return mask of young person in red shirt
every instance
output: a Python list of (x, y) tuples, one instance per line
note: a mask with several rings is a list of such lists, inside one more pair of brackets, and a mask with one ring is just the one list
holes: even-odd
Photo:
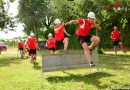
[(30, 51), (28, 45), (28, 41), (30, 38), (30, 37), (29, 35), (25, 42), (25, 45), (27, 56), (28, 59), (31, 55), (30, 56)]
[(31, 33), (30, 36), (30, 38), (28, 38), (27, 45), (30, 53), (31, 59), (31, 60), (34, 64), (34, 67), (36, 63), (37, 51), (36, 53), (38, 46), (37, 39), (33, 36), (35, 36), (34, 33)]
[(56, 19), (54, 23), (55, 23), (54, 29), (55, 35), (56, 45), (56, 49), (55, 54), (59, 54), (59, 50), (63, 44), (64, 46), (64, 51), (66, 54), (68, 47), (68, 43), (69, 39), (64, 37), (64, 33), (68, 36), (69, 36), (71, 35), (66, 32), (68, 31), (66, 31), (64, 26), (66, 25), (64, 23), (60, 23), (62, 22), (58, 19)]
[(46, 47), (50, 50), (50, 54), (55, 54), (55, 47), (56, 49), (55, 39), (54, 39), (52, 34), (50, 32), (48, 35), (48, 39), (46, 43)]
[(21, 59), (24, 59), (25, 52), (24, 51), (25, 46), (20, 39), (18, 42), (18, 48), (20, 51)]
[(116, 49), (118, 44), (119, 44), (121, 49), (125, 54), (126, 52), (124, 48), (123, 49), (122, 38), (121, 33), (119, 29), (118, 30), (117, 26), (114, 26), (114, 28), (112, 32), (111, 33), (111, 38), (113, 42), (115, 54), (117, 57), (117, 49)]
[[(98, 36), (90, 35), (89, 34), (89, 33), (91, 29), (91, 28), (95, 27), (99, 30), (102, 28), (97, 24), (94, 23), (95, 18), (95, 14), (93, 12), (89, 12), (87, 17), (89, 18), (86, 19), (72, 20), (71, 21), (66, 23), (67, 24), (79, 24), (79, 26), (76, 32), (76, 34), (78, 38), (79, 43), (81, 44), (84, 50), (85, 55), (90, 65), (91, 66), (95, 66), (94, 62), (93, 64), (92, 55), (91, 54), (93, 53), (91, 52), (93, 48), (97, 45), (98, 45), (99, 41), (100, 43), (100, 38)], [(91, 41), (92, 42), (90, 46), (89, 47), (87, 43)]]
[(0, 45), (0, 55), (3, 49), (2, 45)]

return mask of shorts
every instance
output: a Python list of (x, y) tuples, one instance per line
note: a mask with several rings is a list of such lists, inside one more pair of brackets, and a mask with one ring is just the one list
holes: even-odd
[(23, 51), (25, 49), (23, 48), (19, 48), (19, 50)]
[(90, 42), (91, 40), (92, 35), (87, 35), (89, 36), (78, 36), (78, 39), (77, 39), (81, 45), (85, 42)]
[(120, 40), (116, 40), (118, 41), (113, 41), (113, 45), (116, 46), (122, 41)]
[(29, 51), (29, 55), (33, 54), (37, 54), (36, 51), (36, 49), (32, 49), (30, 50)]
[(54, 51), (55, 51), (55, 48), (49, 48), (50, 52), (51, 50)]
[(61, 47), (63, 44), (63, 39), (59, 41), (56, 41), (56, 49), (54, 50), (58, 50), (62, 48)]

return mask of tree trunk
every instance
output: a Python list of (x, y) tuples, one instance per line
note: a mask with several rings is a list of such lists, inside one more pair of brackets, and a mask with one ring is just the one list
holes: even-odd
[(34, 30), (35, 36), (38, 42), (38, 27), (37, 22), (34, 22)]

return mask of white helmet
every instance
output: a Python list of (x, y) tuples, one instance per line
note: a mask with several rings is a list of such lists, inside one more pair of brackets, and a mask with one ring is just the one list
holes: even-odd
[(30, 38), (30, 36), (26, 37), (29, 38)]
[(35, 36), (34, 33), (31, 33), (30, 36)]
[(57, 24), (61, 23), (60, 19), (55, 19), (54, 23)]
[(89, 12), (87, 17), (91, 18), (95, 18), (93, 19), (97, 18), (95, 17), (95, 13), (93, 12)]
[(114, 26), (114, 29), (117, 29), (117, 26)]
[(49, 32), (48, 37), (54, 36), (50, 33)]

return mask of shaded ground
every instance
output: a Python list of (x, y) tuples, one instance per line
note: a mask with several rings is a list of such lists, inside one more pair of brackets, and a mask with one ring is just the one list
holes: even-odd
[(8, 51), (7, 52), (3, 52), (1, 56), (0, 54), (0, 90), (111, 90), (114, 88), (130, 88), (130, 52), (126, 53), (128, 54), (124, 54), (121, 52), (117, 53), (119, 54), (118, 57), (115, 57), (113, 52), (107, 51), (106, 50), (105, 54), (99, 55), (99, 63), (100, 63), (99, 67), (82, 69), (70, 70), (53, 72), (43, 73), (41, 69), (42, 65), (41, 64), (42, 61), (41, 56), (42, 55), (41, 52), (43, 53), (44, 52), (40, 51), (39, 54), (37, 61), (38, 61), (38, 66), (37, 68), (33, 68), (33, 64), (28, 61), (30, 60), (23, 60), (19, 59), (19, 54), (17, 54), (17, 49), (8, 49)]

